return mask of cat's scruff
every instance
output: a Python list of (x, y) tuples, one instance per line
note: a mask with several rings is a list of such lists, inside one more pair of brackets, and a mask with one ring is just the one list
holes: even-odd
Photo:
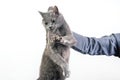
[(40, 70), (40, 75), (38, 79), (39, 80), (65, 80), (65, 78), (69, 76), (69, 72), (68, 68), (70, 52), (70, 47), (74, 45), (76, 42), (76, 41), (72, 34), (68, 25), (64, 19), (63, 15), (61, 13), (60, 14), (58, 9), (57, 6), (51, 7), (53, 6), (49, 7), (47, 12), (43, 13), (44, 12), (39, 12), (41, 15), (43, 19), (42, 21), (44, 28), (45, 26), (46, 34), (46, 48), (45, 48), (41, 63)]

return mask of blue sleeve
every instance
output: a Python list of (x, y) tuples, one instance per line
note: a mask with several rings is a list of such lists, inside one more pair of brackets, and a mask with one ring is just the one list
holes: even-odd
[(120, 34), (113, 34), (109, 36), (105, 36), (100, 38), (86, 37), (78, 34), (74, 32), (73, 33), (73, 34), (76, 40), (77, 40), (77, 44), (72, 47), (73, 49), (77, 51), (85, 54), (94, 55), (108, 55), (106, 56), (116, 55), (117, 52), (117, 55), (119, 51), (118, 50), (120, 46)]

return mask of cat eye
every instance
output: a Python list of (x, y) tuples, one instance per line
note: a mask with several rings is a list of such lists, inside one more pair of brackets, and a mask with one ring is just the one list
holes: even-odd
[(48, 22), (45, 22), (45, 25), (48, 25)]
[(52, 20), (52, 23), (55, 23), (55, 20)]

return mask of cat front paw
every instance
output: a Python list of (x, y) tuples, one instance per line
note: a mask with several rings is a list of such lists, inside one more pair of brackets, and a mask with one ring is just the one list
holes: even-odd
[(55, 41), (60, 42), (61, 41), (62, 37), (58, 35), (55, 35)]
[(55, 42), (61, 43), (60, 42), (62, 38), (61, 36), (54, 34), (52, 34), (50, 38), (50, 40), (52, 43)]
[(65, 45), (69, 45), (68, 42), (69, 41), (63, 38), (65, 37), (62, 37), (60, 41), (61, 44)]

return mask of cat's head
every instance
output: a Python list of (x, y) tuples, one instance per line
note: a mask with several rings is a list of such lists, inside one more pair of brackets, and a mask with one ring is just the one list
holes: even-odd
[(59, 15), (59, 12), (57, 6), (53, 6), (55, 7), (49, 7), (47, 12), (40, 12), (39, 10), (39, 12), (41, 15), (43, 19), (42, 22), (46, 30), (50, 30), (51, 31), (55, 29), (57, 23), (57, 19)]

